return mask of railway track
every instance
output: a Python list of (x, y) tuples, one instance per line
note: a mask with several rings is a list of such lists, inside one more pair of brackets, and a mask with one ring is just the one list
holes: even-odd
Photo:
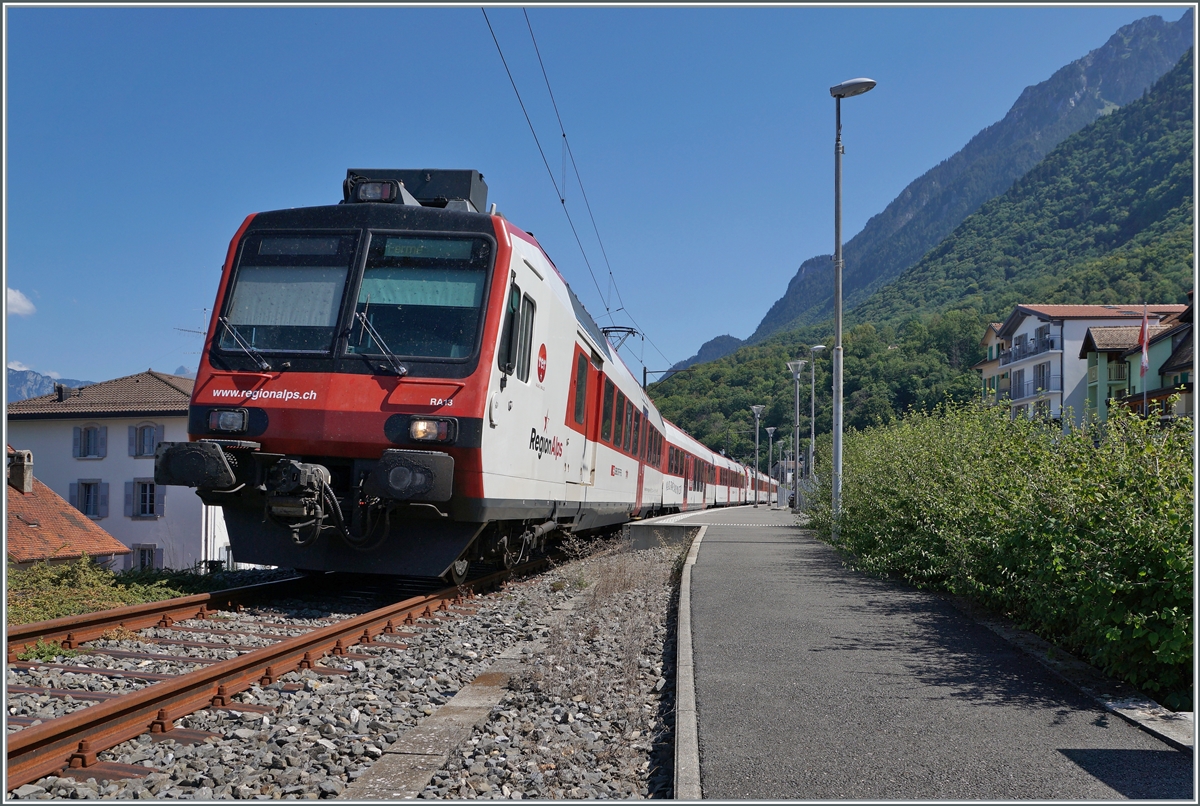
[[(213, 733), (176, 727), (176, 721), (203, 708), (267, 714), (272, 708), (238, 702), (236, 696), (256, 685), (268, 686), (290, 672), (308, 669), (322, 675), (345, 675), (342, 665), (370, 655), (355, 655), (354, 646), (399, 642), (421, 628), (420, 622), (471, 612), (469, 597), (497, 586), (512, 575), (537, 572), (551, 560), (546, 556), (514, 568), (477, 576), (460, 586), (415, 593), (414, 587), (430, 587), (412, 580), (390, 581), (382, 587), (345, 575), (298, 578), (9, 628), (7, 649), (10, 673), (36, 669), (63, 676), (99, 677), (125, 686), (119, 690), (8, 685), (9, 694), (74, 700), (77, 710), (34, 724), (34, 718), (7, 715), (7, 786), (10, 790), (49, 775), (106, 780), (146, 776), (153, 768), (99, 760), (97, 754), (144, 734), (181, 743), (201, 743)], [(328, 623), (237, 619), (236, 629), (224, 629), (224, 611), (247, 612), (247, 605), (315, 593), (364, 606), (373, 599), (389, 601), (386, 605)], [(124, 668), (17, 661), (17, 656), (39, 641), (60, 641), (66, 649), (127, 661)], [(185, 654), (121, 650), (112, 647), (114, 634)], [(139, 667), (156, 663), (180, 668), (169, 673), (142, 671)]]

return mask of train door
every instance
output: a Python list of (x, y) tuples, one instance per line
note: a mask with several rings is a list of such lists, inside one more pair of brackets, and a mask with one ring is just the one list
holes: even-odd
[(637, 462), (637, 476), (636, 480), (637, 486), (635, 502), (635, 512), (640, 514), (643, 504), (645, 467), (643, 446), (646, 441), (645, 431), (650, 421), (645, 417), (645, 407), (642, 412), (635, 415), (634, 424), (633, 452)]
[(687, 508), (691, 474), (691, 469), (692, 457), (685, 453), (682, 457), (682, 478), (683, 495), (681, 507), (681, 511), (685, 511)]
[[(497, 419), (507, 432), (503, 474), (513, 478), (562, 483), (563, 477), (562, 461), (564, 431), (558, 411), (550, 411), (550, 397), (547, 393), (547, 335), (550, 331), (548, 319), (552, 312), (546, 286), (540, 273), (514, 249), (514, 258), (510, 266), (509, 284), (497, 353), (497, 362), (502, 375), (495, 405), (500, 410)], [(553, 374), (570, 372), (569, 368), (556, 366), (548, 369)], [(534, 491), (521, 486), (520, 497), (527, 497)], [(541, 490), (533, 495), (547, 495), (548, 491)]]
[(583, 434), (574, 433), (573, 438), (578, 439), (580, 444), (570, 446), (569, 465), (567, 483), (592, 486), (595, 480), (595, 466), (597, 450), (599, 410), (603, 377), (603, 360), (584, 343), (577, 343), (573, 369), (571, 403), (568, 417), (573, 418), (575, 424), (583, 429)]

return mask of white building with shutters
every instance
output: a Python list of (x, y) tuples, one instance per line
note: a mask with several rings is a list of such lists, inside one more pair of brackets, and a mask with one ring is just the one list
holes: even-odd
[(7, 408), (8, 443), (16, 449), (32, 451), (40, 480), (132, 550), (125, 566), (186, 569), (216, 560), (231, 566), (228, 538), (220, 508), (205, 506), (191, 490), (179, 487), (169, 488), (154, 484), (154, 450), (160, 441), (187, 441), (187, 414), (193, 383), (192, 379), (149, 371), (77, 389), (59, 386), (53, 394), (11, 403)]
[(1068, 411), (1076, 425), (1082, 420), (1088, 403), (1089, 369), (1087, 357), (1080, 358), (1080, 350), (1090, 329), (1123, 325), (1139, 325), (1145, 309), (1149, 325), (1156, 326), (1165, 317), (1182, 313), (1187, 306), (1179, 304), (1123, 305), (1053, 305), (1017, 305), (993, 336), (985, 335), (984, 343), (993, 342), (999, 359), (995, 367), (983, 361), (975, 366), (984, 372), (985, 378), (1008, 374), (995, 389), (997, 402), (1010, 407), (1011, 416), (1040, 416), (1059, 420)]

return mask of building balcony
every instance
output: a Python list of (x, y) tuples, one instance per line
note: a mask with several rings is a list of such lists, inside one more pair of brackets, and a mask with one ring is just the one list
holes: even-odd
[[(1108, 381), (1112, 382), (1128, 380), (1128, 365), (1123, 362), (1111, 362), (1108, 366)], [(1093, 366), (1088, 368), (1088, 384), (1094, 384), (1098, 382), (1098, 366)]]
[(1061, 376), (1055, 375), (1044, 378), (1027, 381), (1021, 384), (1012, 384), (1011, 393), (1007, 397), (1013, 401), (1023, 400), (1027, 398), (1034, 398), (1044, 394), (1062, 392), (1062, 381)]
[(1000, 366), (1005, 366), (1039, 355), (1053, 351), (1062, 351), (1061, 340), (1057, 335), (1045, 338), (1038, 339), (1023, 343), (1006, 350), (1000, 351)]

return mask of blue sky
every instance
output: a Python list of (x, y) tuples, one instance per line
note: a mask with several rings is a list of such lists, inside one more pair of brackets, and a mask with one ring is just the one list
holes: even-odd
[[(249, 212), (337, 202), (347, 167), (474, 168), (484, 173), (491, 201), (515, 224), (534, 233), (600, 324), (638, 324), (647, 335), (622, 349), (630, 368), (664, 369), (719, 333), (748, 337), (804, 259), (832, 251), (833, 83), (864, 75), (880, 82), (873, 92), (844, 104), (844, 227), (847, 240), (909, 183), (1004, 115), (1023, 89), (1103, 44), (1120, 26), (1150, 14), (1178, 20), (1185, 6), (1047, 7), (529, 8), (530, 19), (603, 245), (603, 254), (571, 172), (565, 197), (596, 279), (589, 274), (479, 8), (80, 8), (6, 7), (5, 241), (7, 365), (94, 382), (152, 368), (165, 371), (198, 364), (200, 337), (179, 331), (204, 327), (230, 237)], [(488, 14), (554, 173), (562, 175), (562, 139), (521, 8), (493, 7)]]

